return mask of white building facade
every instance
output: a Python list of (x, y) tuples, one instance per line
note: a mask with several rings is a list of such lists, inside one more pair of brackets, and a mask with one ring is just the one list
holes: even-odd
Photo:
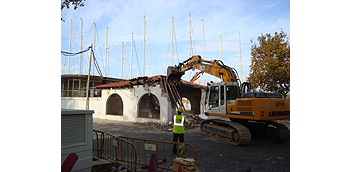
[[(161, 81), (164, 76), (156, 76), (152, 77), (146, 77), (136, 78), (132, 80), (110, 83), (97, 86), (95, 88), (100, 90), (99, 97), (89, 97), (89, 110), (94, 110), (93, 118), (96, 118), (112, 120), (134, 122), (148, 122), (167, 123), (172, 120), (172, 116), (176, 114), (177, 105), (170, 100), (166, 86)], [(192, 109), (192, 113), (200, 113), (201, 105), (202, 89), (199, 85), (186, 83), (178, 86), (181, 97), (186, 98), (191, 101)], [(61, 108), (66, 109), (85, 109), (86, 105), (86, 97), (61, 97)]]

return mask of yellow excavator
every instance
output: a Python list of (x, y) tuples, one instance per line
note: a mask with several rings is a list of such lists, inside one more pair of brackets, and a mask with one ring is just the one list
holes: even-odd
[(225, 118), (211, 119), (204, 120), (201, 124), (201, 133), (212, 136), (235, 145), (245, 145), (251, 143), (252, 136), (263, 138), (275, 142), (286, 142), (289, 138), (289, 130), (286, 126), (276, 122), (274, 120), (290, 119), (290, 99), (285, 98), (279, 93), (273, 93), (255, 92), (251, 91), (251, 86), (249, 82), (241, 82), (235, 69), (225, 65), (222, 61), (218, 60), (210, 61), (202, 59), (200, 55), (195, 55), (176, 66), (169, 66), (167, 70), (167, 78), (168, 82), (178, 82), (186, 71), (192, 69), (196, 69), (220, 78), (222, 82), (212, 82), (208, 83), (203, 104), (206, 110), (205, 115)]

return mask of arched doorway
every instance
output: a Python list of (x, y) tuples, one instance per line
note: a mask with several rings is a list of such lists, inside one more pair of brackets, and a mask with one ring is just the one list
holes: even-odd
[(106, 115), (117, 115), (122, 116), (123, 114), (123, 102), (121, 98), (118, 94), (113, 94), (107, 99), (106, 108)]
[(160, 104), (158, 98), (154, 95), (149, 93), (144, 95), (140, 98), (140, 100), (138, 106), (138, 117), (147, 118), (160, 119)]

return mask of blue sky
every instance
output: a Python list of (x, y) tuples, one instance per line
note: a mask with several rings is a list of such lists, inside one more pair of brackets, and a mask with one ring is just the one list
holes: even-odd
[[(131, 51), (131, 33), (133, 32), (135, 46), (133, 50), (132, 77), (143, 76), (143, 20), (146, 15), (146, 36), (145, 75), (152, 75), (152, 60), (154, 60), (154, 75), (165, 75), (167, 66), (171, 65), (171, 18), (174, 17), (174, 32), (176, 39), (174, 43), (173, 66), (189, 58), (190, 50), (189, 15), (191, 15), (192, 36), (192, 55), (202, 55), (202, 18), (204, 22), (204, 28), (205, 54), (203, 58), (209, 60), (220, 59), (220, 35), (222, 44), (222, 59), (224, 63), (236, 68), (239, 73), (239, 31), (240, 33), (243, 80), (249, 74), (251, 40), (256, 41), (260, 34), (280, 32), (282, 28), (290, 36), (290, 0), (277, 0), (263, 1), (259, 0), (249, 1), (236, 0), (220, 1), (208, 0), (204, 1), (196, 0), (192, 1), (184, 0), (167, 1), (157, 0), (145, 1), (141, 0), (125, 1), (120, 0), (114, 1), (103, 1), (89, 0), (84, 2), (84, 7), (79, 7), (76, 11), (72, 8), (62, 10), (62, 16), (66, 22), (61, 22), (61, 50), (68, 51), (69, 43), (70, 19), (72, 20), (71, 52), (78, 52), (80, 44), (80, 18), (83, 18), (84, 40), (83, 50), (93, 42), (94, 32), (93, 23), (96, 23), (96, 48), (95, 53), (101, 69), (104, 74), (105, 54), (106, 28), (108, 28), (108, 41), (109, 63), (108, 76), (121, 78), (121, 42), (124, 42), (124, 57), (123, 78), (130, 79)], [(79, 73), (79, 55), (70, 58), (70, 73)], [(67, 56), (61, 56), (61, 74), (67, 74), (68, 68), (68, 60)], [(86, 75), (88, 70), (88, 57), (85, 53), (83, 64)], [(196, 73), (189, 71), (181, 79), (188, 80)], [(205, 82), (218, 79), (204, 74)], [(235, 64), (232, 58), (235, 54)]]

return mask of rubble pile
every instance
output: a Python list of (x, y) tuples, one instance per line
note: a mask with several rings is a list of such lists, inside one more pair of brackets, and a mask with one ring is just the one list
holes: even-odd
[[(133, 124), (138, 126), (141, 127), (148, 129), (159, 130), (157, 129), (168, 131), (172, 131), (173, 125), (171, 121), (167, 124), (163, 124), (155, 122), (133, 122)], [(197, 115), (189, 115), (187, 114), (185, 118), (185, 130), (196, 128), (199, 128), (201, 123), (204, 120)]]

